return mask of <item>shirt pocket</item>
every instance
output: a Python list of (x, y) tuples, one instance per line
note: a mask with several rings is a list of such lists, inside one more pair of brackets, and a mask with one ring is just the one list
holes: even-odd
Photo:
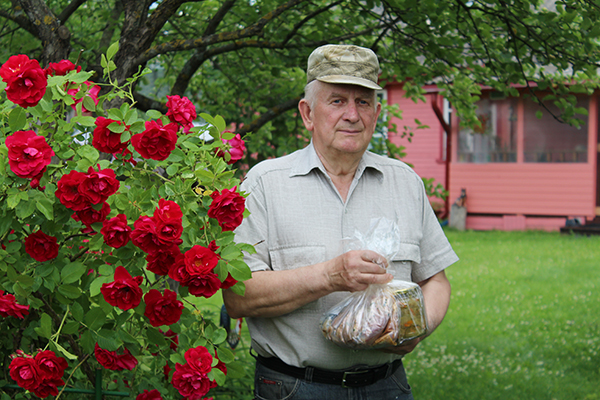
[(420, 264), (421, 260), (420, 246), (412, 243), (401, 243), (398, 251), (392, 260), (392, 273), (396, 279), (407, 281), (411, 281), (412, 272), (415, 264)]
[(315, 264), (326, 261), (326, 249), (324, 245), (314, 244), (308, 244), (306, 245), (298, 245), (275, 248), (270, 250), (271, 266), (273, 270), (289, 270), (301, 267)]
[[(275, 271), (290, 270), (326, 261), (326, 246), (318, 244), (308, 244), (304, 245), (287, 246), (275, 248), (270, 250), (271, 267)], [(305, 305), (293, 312), (309, 312), (313, 313), (321, 310), (322, 306), (322, 298)]]

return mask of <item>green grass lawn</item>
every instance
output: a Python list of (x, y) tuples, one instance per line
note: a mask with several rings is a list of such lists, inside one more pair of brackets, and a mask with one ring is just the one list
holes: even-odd
[[(447, 235), (461, 260), (446, 271), (453, 287), (450, 308), (445, 320), (436, 332), (404, 359), (415, 400), (600, 400), (600, 246), (600, 237), (565, 236), (558, 233), (532, 232), (459, 232), (448, 230)], [(224, 393), (215, 394), (215, 399), (252, 398), (250, 391), (254, 360), (248, 355), (249, 340), (245, 324), (242, 341), (235, 352), (245, 372), (243, 378), (229, 381), (236, 389), (237, 397), (231, 397)], [(216, 312), (222, 303), (219, 295), (213, 297), (211, 311)]]
[(563, 236), (557, 233), (531, 232), (462, 232), (447, 231), (448, 237), (461, 260), (446, 271), (453, 287), (450, 309), (443, 323), (433, 335), (419, 345), (416, 350), (404, 359), (416, 400), (510, 399), (543, 400), (600, 400), (600, 237)]

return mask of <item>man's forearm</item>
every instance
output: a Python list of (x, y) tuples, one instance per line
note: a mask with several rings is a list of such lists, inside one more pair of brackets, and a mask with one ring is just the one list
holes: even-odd
[(432, 333), (441, 323), (445, 316), (449, 306), (451, 291), (451, 286), (443, 270), (427, 280), (420, 283), (423, 294), (428, 321), (428, 335)]
[(264, 271), (254, 272), (251, 279), (245, 282), (246, 288), (245, 295), (241, 296), (234, 293), (229, 289), (223, 291), (223, 299), (229, 314), (232, 318), (251, 317), (274, 317), (286, 314), (299, 308), (328, 294), (323, 273), (323, 268), (318, 264), (291, 270), (277, 271)]

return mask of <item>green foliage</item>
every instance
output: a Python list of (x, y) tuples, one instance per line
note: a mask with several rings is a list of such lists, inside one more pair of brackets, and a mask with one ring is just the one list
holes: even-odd
[[(222, 282), (230, 275), (239, 282), (231, 288), (238, 293), (244, 293), (243, 281), (251, 277), (241, 252), (253, 252), (252, 245), (234, 243), (234, 232), (222, 230), (217, 219), (208, 216), (212, 193), (240, 185), (235, 172), (216, 152), (223, 147), (225, 120), (220, 116), (202, 115), (207, 124), (192, 128), (187, 135), (180, 132), (175, 150), (163, 161), (142, 158), (134, 151), (135, 163), (125, 161), (122, 156), (101, 153), (91, 144), (97, 115), (121, 122), (109, 125), (108, 129), (121, 135), (121, 142), (127, 142), (132, 135), (142, 132), (146, 121), (160, 118), (166, 125), (170, 119), (155, 109), (144, 113), (134, 108), (132, 87), (147, 71), (140, 72), (123, 85), (109, 79), (97, 104), (89, 96), (89, 87), (85, 83), (92, 73), (71, 71), (67, 75), (50, 77), (45, 95), (36, 106), (24, 109), (0, 95), (0, 248), (0, 290), (15, 295), (17, 303), (29, 306), (29, 314), (22, 320), (9, 316), (0, 319), (0, 348), (3, 376), (8, 377), (9, 355), (19, 350), (32, 355), (38, 349), (48, 349), (65, 358), (69, 365), (63, 378), (69, 387), (89, 388), (93, 386), (93, 370), (100, 367), (94, 356), (94, 344), (110, 351), (128, 349), (138, 360), (138, 366), (131, 371), (104, 371), (104, 389), (131, 392), (133, 397), (145, 389), (158, 389), (165, 398), (177, 398), (177, 392), (163, 375), (163, 367), (168, 364), (173, 371), (176, 363), (185, 363), (184, 354), (190, 347), (204, 346), (230, 369), (234, 384), (243, 375), (238, 358), (225, 343), (226, 334), (206, 305), (206, 299), (193, 297), (183, 285), (178, 288), (178, 297), (186, 306), (179, 321), (169, 326), (153, 327), (144, 315), (144, 301), (134, 309), (124, 310), (108, 304), (101, 292), (102, 284), (113, 282), (116, 267), (123, 266), (133, 276), (143, 276), (142, 291), (170, 289), (174, 281), (146, 270), (146, 254), (130, 241), (124, 246), (116, 249), (106, 244), (100, 231), (103, 223), (94, 223), (88, 231), (83, 224), (72, 218), (73, 211), (63, 206), (55, 194), (61, 177), (72, 171), (87, 172), (89, 167), (113, 170), (121, 183), (118, 191), (106, 201), (111, 209), (108, 218), (124, 213), (130, 226), (142, 215), (152, 216), (160, 199), (172, 200), (179, 205), (183, 214), (182, 253), (197, 245), (208, 247), (212, 241), (218, 246), (219, 262), (214, 271)], [(7, 155), (6, 138), (19, 130), (35, 130), (52, 148), (55, 155), (40, 180), (40, 189), (31, 188), (29, 179), (19, 177), (12, 172)], [(58, 257), (42, 262), (34, 260), (26, 250), (24, 239), (38, 229), (58, 239)], [(220, 391), (228, 391), (229, 380), (219, 369), (213, 369), (208, 377), (221, 386)], [(173, 351), (159, 328), (164, 332), (170, 329), (179, 335), (179, 347)], [(104, 58), (105, 77), (109, 75), (117, 47), (111, 46)], [(118, 108), (105, 107), (114, 97), (128, 100)], [(82, 85), (75, 99), (67, 93), (67, 88)], [(83, 99), (74, 112), (71, 107), (77, 99)], [(82, 113), (81, 103), (92, 112)], [(22, 394), (16, 393), (14, 398), (23, 398)]]
[(457, 400), (467, 398), (487, 400), (513, 398), (537, 400), (556, 399), (596, 399), (598, 391), (600, 348), (600, 325), (595, 317), (600, 311), (597, 295), (600, 279), (597, 270), (600, 253), (600, 237), (569, 236), (546, 232), (462, 232), (447, 230), (447, 236), (461, 260), (446, 271), (452, 286), (452, 297), (449, 310), (444, 321), (436, 331), (404, 359), (415, 398)]
[[(305, 133), (293, 101), (302, 95), (307, 57), (314, 48), (324, 43), (350, 43), (373, 48), (381, 59), (381, 82), (403, 82), (407, 98), (424, 98), (423, 85), (437, 84), (464, 125), (477, 126), (474, 104), (483, 86), (511, 96), (530, 95), (544, 107), (550, 104), (559, 106), (561, 120), (575, 125), (579, 123), (572, 93), (591, 93), (598, 85), (597, 73), (599, 54), (600, 8), (592, 1), (545, 2), (534, 0), (507, 3), (499, 0), (479, 1), (392, 0), (374, 1), (353, 0), (337, 2), (315, 1), (285, 2), (270, 0), (237, 2), (221, 1), (184, 2), (176, 7), (170, 2), (143, 2), (131, 0), (74, 3), (67, 0), (47, 0), (34, 6), (35, 11), (59, 20), (70, 36), (67, 42), (70, 60), (96, 72), (95, 80), (102, 80), (102, 67), (113, 70), (109, 78), (124, 84), (136, 74), (144, 75), (128, 92), (127, 97), (135, 96), (142, 111), (164, 107), (165, 94), (187, 95), (201, 111), (211, 115), (221, 114), (242, 136), (253, 134), (245, 162), (250, 165), (259, 160), (292, 152), (305, 144)], [(5, 22), (0, 29), (4, 45), (0, 51), (0, 61), (13, 54), (24, 53), (37, 58), (50, 57), (47, 42), (61, 46), (58, 36), (45, 36), (36, 26), (37, 14), (24, 12), (14, 1), (0, 0), (0, 18)], [(115, 41), (122, 47), (116, 52), (110, 65), (104, 55)], [(156, 71), (145, 76), (146, 65)]]

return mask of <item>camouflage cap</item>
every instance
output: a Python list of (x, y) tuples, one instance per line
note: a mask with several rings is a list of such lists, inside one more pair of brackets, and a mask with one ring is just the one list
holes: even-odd
[(357, 85), (376, 90), (382, 89), (377, 83), (379, 71), (379, 63), (376, 54), (370, 49), (352, 45), (324, 45), (314, 50), (308, 58), (307, 79), (307, 83), (316, 80), (328, 83)]

